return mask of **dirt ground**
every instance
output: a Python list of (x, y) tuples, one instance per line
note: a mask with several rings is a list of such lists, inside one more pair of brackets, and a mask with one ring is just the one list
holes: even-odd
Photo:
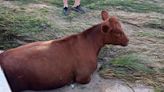
[[(60, 88), (55, 90), (47, 91), (39, 91), (42, 92), (154, 92), (154, 89), (152, 87), (144, 86), (140, 84), (128, 84), (124, 82), (119, 80), (105, 79), (101, 78), (96, 72), (92, 77), (92, 79), (90, 83), (86, 85), (73, 84), (76, 86), (72, 87), (71, 85)], [(24, 91), (27, 92), (35, 92), (33, 91)]]

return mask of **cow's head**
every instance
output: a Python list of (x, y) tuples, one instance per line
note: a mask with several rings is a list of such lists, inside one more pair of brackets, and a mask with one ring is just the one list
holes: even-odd
[(103, 39), (105, 44), (111, 44), (116, 45), (127, 46), (129, 41), (127, 37), (123, 31), (123, 30), (120, 23), (119, 22), (115, 17), (110, 17), (107, 11), (102, 11), (101, 14), (103, 22), (102, 21), (101, 28), (101, 32), (103, 33), (104, 39)]

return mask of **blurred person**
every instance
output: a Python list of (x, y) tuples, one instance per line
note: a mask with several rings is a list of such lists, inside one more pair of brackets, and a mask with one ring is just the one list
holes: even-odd
[[(86, 12), (81, 8), (80, 1), (81, 0), (75, 0), (74, 3), (73, 7), (72, 5), (72, 10), (73, 10), (82, 14)], [(63, 11), (64, 15), (69, 15), (70, 11), (68, 7), (68, 0), (63, 0), (64, 6)]]

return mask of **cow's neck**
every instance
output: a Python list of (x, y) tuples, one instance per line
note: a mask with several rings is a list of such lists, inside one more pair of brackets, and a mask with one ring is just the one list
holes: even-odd
[(101, 34), (101, 24), (96, 24), (98, 25), (95, 25), (83, 32), (82, 31), (82, 35), (84, 35), (84, 36), (90, 44), (91, 45), (93, 45), (90, 47), (93, 47), (96, 54), (97, 56), (100, 50), (104, 45), (103, 38)]

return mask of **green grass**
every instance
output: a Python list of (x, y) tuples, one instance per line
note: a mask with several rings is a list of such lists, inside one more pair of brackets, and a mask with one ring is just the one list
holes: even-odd
[(135, 54), (128, 54), (130, 55), (125, 55), (114, 59), (111, 61), (109, 61), (107, 65), (114, 67), (116, 67), (116, 73), (118, 68), (118, 71), (120, 68), (120, 71), (125, 71), (123, 70), (127, 71), (125, 70), (133, 72), (135, 73), (136, 72), (153, 73), (154, 72), (153, 69), (152, 69), (144, 64), (144, 62), (147, 62), (143, 59), (142, 58), (142, 57)]
[(140, 72), (151, 73), (154, 71), (148, 67), (143, 63), (145, 61), (141, 59), (142, 58), (136, 55), (132, 54), (130, 55), (128, 55), (117, 58), (112, 60), (111, 63), (113, 66), (122, 67), (132, 70), (136, 72)]
[[(147, 1), (143, 1), (141, 2), (137, 0), (81, 0), (81, 5), (87, 8), (93, 9), (96, 10), (98, 9), (99, 10), (109, 9), (107, 8), (112, 7), (119, 9), (127, 11), (136, 12), (155, 12), (164, 13), (164, 7), (160, 6), (154, 3), (151, 3)], [(45, 3), (53, 5), (59, 7), (63, 7), (63, 0), (13, 0), (20, 3), (21, 4), (36, 3)], [(67, 0), (69, 1), (69, 5), (72, 6), (74, 2), (74, 0)]]
[(153, 38), (151, 37), (162, 39), (164, 39), (164, 33), (156, 32), (149, 31), (145, 31), (143, 32), (139, 32), (138, 31), (137, 36), (142, 37), (150, 37)]
[(164, 67), (159, 69), (161, 73), (164, 73)]
[(13, 2), (18, 2), (18, 4), (23, 4), (36, 3), (40, 3), (40, 0), (10, 0)]
[(163, 88), (164, 87), (160, 84), (164, 83), (160, 80), (160, 78), (163, 79), (163, 74), (158, 74), (158, 73), (153, 67), (149, 66), (148, 67), (148, 62), (149, 62), (147, 58), (137, 54), (129, 54), (125, 55), (115, 58), (112, 60), (108, 62), (101, 67), (99, 72), (102, 77), (107, 78), (117, 78), (130, 82), (136, 82), (137, 80), (141, 80), (143, 84), (151, 85), (155, 87)]
[(44, 27), (46, 26), (47, 27), (52, 27), (48, 23), (46, 19), (37, 18), (36, 16), (32, 16), (27, 13), (26, 13), (22, 11), (17, 11), (4, 7), (0, 7), (0, 42), (1, 46), (0, 44), (0, 49), (6, 49), (11, 47), (15, 47), (19, 45), (16, 43), (14, 39), (15, 39), (20, 36), (30, 36), (41, 32), (44, 31)]
[(157, 88), (159, 87), (155, 88), (154, 92), (164, 92), (164, 89), (162, 88)]
[(157, 29), (163, 29), (164, 31), (164, 19), (160, 19), (162, 20), (158, 20), (150, 21), (150, 22), (145, 24), (144, 26)]
[(137, 0), (98, 0), (94, 1), (96, 0), (91, 0), (88, 2), (87, 0), (83, 0), (82, 3), (84, 3), (85, 6), (92, 9), (105, 9), (109, 7), (114, 7), (122, 10), (134, 12), (157, 12), (164, 13), (164, 7), (160, 7), (160, 6), (153, 3), (145, 2), (147, 1), (140, 2)]

